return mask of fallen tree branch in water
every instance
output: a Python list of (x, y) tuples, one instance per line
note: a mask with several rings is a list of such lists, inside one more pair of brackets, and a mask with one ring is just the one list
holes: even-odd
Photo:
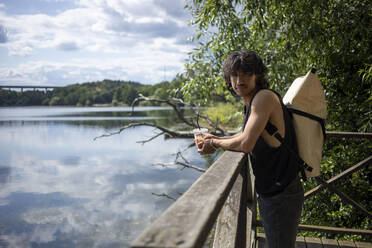
[(132, 128), (139, 126), (148, 126), (156, 128), (160, 130), (164, 133), (166, 133), (170, 136), (173, 137), (186, 138), (190, 138), (190, 135), (186, 133), (183, 133), (171, 130), (155, 124), (149, 123), (147, 123), (143, 122), (145, 123), (131, 123), (127, 125), (122, 127), (117, 131), (102, 135), (94, 138), (93, 140), (100, 139), (98, 138), (108, 137), (114, 135), (119, 134), (123, 131), (127, 129)]
[(195, 145), (195, 142), (190, 143), (184, 150), (183, 148), (183, 150), (173, 154), (171, 155), (176, 155), (176, 157), (178, 153), (180, 153), (184, 152), (192, 147), (196, 146)]
[(182, 99), (174, 98), (163, 99), (151, 98), (145, 96), (141, 94), (139, 94), (139, 97), (135, 98), (131, 105), (132, 109), (132, 114), (134, 110), (134, 105), (138, 102), (142, 101), (146, 101), (160, 103), (164, 103), (172, 107), (175, 112), (176, 113), (178, 118), (188, 125), (195, 128), (198, 128), (198, 125), (191, 119), (192, 120), (187, 120), (183, 115), (179, 107), (179, 104), (192, 106), (192, 105), (185, 103)]
[(139, 143), (143, 145), (146, 143), (151, 141), (160, 136), (164, 134), (164, 132), (160, 132), (162, 133), (159, 133), (152, 137), (146, 140), (140, 141), (135, 142), (138, 143)]
[[(226, 132), (210, 119), (208, 116), (200, 115), (199, 111), (194, 108), (195, 106), (191, 104), (186, 103), (181, 99), (176, 98), (160, 99), (147, 97), (141, 94), (132, 102), (132, 115), (133, 113), (135, 104), (141, 101), (146, 101), (158, 103), (162, 103), (171, 106), (177, 115), (178, 119), (182, 121), (189, 126), (193, 128), (200, 128), (198, 121), (199, 117), (205, 119), (208, 123), (210, 127), (214, 128), (214, 131), (209, 132), (215, 135), (225, 135)], [(153, 127), (160, 130), (161, 132), (146, 140), (141, 141), (137, 141), (137, 143), (141, 143), (142, 145), (153, 140), (161, 135), (165, 134), (173, 138), (191, 138), (194, 136), (189, 132), (178, 132), (155, 124), (144, 122), (139, 123), (131, 123), (127, 125), (122, 127), (117, 131), (102, 135), (94, 138), (95, 141), (100, 138), (112, 136), (118, 134), (127, 129), (136, 127), (141, 126), (148, 126)], [(196, 146), (193, 141), (188, 147), (183, 150), (176, 153), (176, 158), (174, 162), (170, 163), (159, 163), (155, 164), (165, 167), (167, 166), (178, 165), (182, 166), (181, 171), (185, 168), (191, 168), (203, 173), (207, 170), (191, 164), (183, 157), (182, 153), (191, 147)], [(185, 118), (180, 107), (181, 106), (190, 106), (194, 111), (196, 115), (196, 122), (191, 118)], [(178, 161), (179, 157), (184, 161)]]
[[(182, 156), (182, 151), (178, 151), (175, 155), (176, 155), (176, 157), (175, 161), (177, 161), (180, 156), (184, 162), (189, 164), (189, 162), (185, 159), (187, 158), (184, 158), (183, 154)], [(194, 143), (193, 143), (194, 145), (196, 144)]]
[[(225, 136), (225, 131), (217, 125), (219, 124), (217, 123), (215, 123), (211, 120), (210, 119), (208, 116), (200, 115), (198, 112), (199, 117), (200, 117), (206, 120), (210, 126), (214, 128), (217, 131), (223, 136)], [(216, 134), (218, 133), (213, 133)]]
[[(195, 111), (193, 104), (189, 104), (185, 102), (181, 99), (176, 98), (160, 99), (147, 97), (139, 93), (139, 96), (133, 101), (131, 106), (132, 108), (132, 115), (133, 113), (135, 104), (141, 101), (146, 101), (160, 103), (164, 103), (172, 107), (177, 115), (178, 119), (182, 121), (189, 126), (193, 128), (200, 128), (198, 121), (198, 117), (202, 118), (206, 120), (210, 126), (214, 128), (214, 131), (209, 132), (215, 135), (225, 135), (226, 132), (215, 123), (207, 116), (202, 115), (197, 111), (195, 114), (197, 115), (195, 123), (191, 117), (191, 121), (184, 117), (180, 108), (180, 105), (185, 106), (191, 106), (194, 111)], [(114, 135), (119, 134), (123, 131), (130, 128), (140, 126), (150, 126), (158, 129), (162, 131), (162, 133), (158, 134), (151, 138), (147, 140), (136, 142), (139, 143), (144, 144), (158, 137), (163, 134), (166, 134), (173, 138), (191, 138), (190, 133), (180, 132), (174, 131), (164, 127), (150, 123), (144, 122), (142, 123), (131, 123), (127, 125), (122, 127), (117, 131), (99, 136), (94, 138), (93, 141), (99, 138), (108, 137)]]
[[(135, 104), (141, 101), (146, 101), (158, 103), (164, 103), (172, 107), (175, 112), (177, 115), (178, 119), (182, 121), (189, 126), (195, 128), (200, 128), (198, 121), (197, 121), (199, 117), (205, 119), (208, 123), (215, 131), (212, 131), (213, 135), (218, 133), (221, 135), (225, 135), (225, 131), (221, 128), (218, 125), (218, 123), (214, 123), (208, 116), (202, 115), (197, 111), (195, 111), (195, 105), (184, 102), (182, 99), (176, 98), (160, 99), (156, 98), (152, 98), (144, 96), (140, 93), (138, 97), (133, 101), (131, 105), (132, 109), (132, 113), (133, 113)], [(196, 121), (195, 123), (192, 117), (190, 121), (184, 117), (180, 108), (179, 105), (186, 106), (190, 106), (195, 112), (196, 117)]]

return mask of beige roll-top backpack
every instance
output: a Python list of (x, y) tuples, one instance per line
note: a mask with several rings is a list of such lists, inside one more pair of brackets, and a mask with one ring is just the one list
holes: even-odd
[(297, 142), (300, 158), (306, 163), (305, 170), (306, 177), (315, 177), (320, 175), (320, 167), (322, 156), (323, 144), (325, 136), (325, 123), (327, 106), (324, 91), (315, 69), (311, 69), (306, 75), (296, 78), (288, 90), (283, 98), (283, 102), (293, 115), (293, 123), (297, 139)]

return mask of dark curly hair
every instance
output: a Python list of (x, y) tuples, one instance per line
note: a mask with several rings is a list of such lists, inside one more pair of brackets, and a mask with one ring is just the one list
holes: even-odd
[(268, 71), (267, 67), (264, 65), (262, 59), (253, 51), (249, 51), (243, 50), (241, 51), (234, 51), (228, 55), (224, 63), (223, 68), (224, 77), (227, 89), (235, 96), (237, 96), (233, 89), (231, 84), (230, 75), (236, 76), (238, 72), (242, 72), (248, 74), (256, 74), (256, 90), (263, 89), (267, 89), (269, 86), (268, 82), (266, 78)]

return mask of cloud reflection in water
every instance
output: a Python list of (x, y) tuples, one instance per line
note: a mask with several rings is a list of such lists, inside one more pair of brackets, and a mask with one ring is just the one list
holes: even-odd
[[(53, 124), (28, 124), (24, 125), (7, 125), (0, 128), (0, 155), (2, 162), (0, 166), (0, 246), (4, 243), (9, 247), (81, 247), (125, 247), (152, 221), (172, 203), (170, 200), (151, 195), (151, 193), (167, 193), (175, 197), (187, 189), (201, 173), (191, 170), (180, 170), (151, 166), (157, 162), (169, 162), (175, 158), (169, 155), (189, 145), (190, 140), (165, 140), (158, 138), (143, 146), (135, 142), (146, 139), (153, 134), (153, 129), (145, 127), (136, 128), (119, 135), (93, 141), (93, 138), (107, 132), (102, 128)], [(199, 155), (193, 149), (186, 151), (185, 156), (194, 158)]]

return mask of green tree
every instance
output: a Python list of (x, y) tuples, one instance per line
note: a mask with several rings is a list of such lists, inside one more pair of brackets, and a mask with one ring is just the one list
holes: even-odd
[(63, 105), (63, 101), (60, 97), (56, 96), (53, 96), (49, 102), (49, 105), (52, 106), (59, 105)]
[[(119, 86), (121, 87), (117, 89), (115, 93), (116, 95), (116, 100), (130, 106), (133, 101), (138, 95), (138, 93), (134, 86), (125, 84), (126, 85)], [(115, 99), (115, 96), (114, 97)]]
[(152, 95), (152, 97), (162, 99), (167, 99), (169, 97), (170, 87), (170, 83), (166, 81), (164, 81), (154, 86), (155, 90)]
[(0, 106), (10, 106), (15, 105), (17, 98), (17, 92), (13, 91), (5, 90), (0, 89)]
[[(369, 68), (372, 63), (371, 22), (372, 9), (370, 1), (348, 0), (343, 1), (335, 0), (324, 1), (308, 0), (253, 0), (249, 1), (237, 0), (189, 0), (186, 5), (192, 13), (192, 24), (199, 29), (194, 38), (196, 46), (190, 54), (186, 66), (189, 79), (185, 81), (182, 90), (186, 98), (201, 103), (208, 103), (214, 94), (223, 95), (230, 101), (234, 101), (226, 89), (221, 71), (222, 63), (230, 51), (244, 49), (255, 50), (264, 60), (269, 69), (269, 80), (272, 88), (283, 94), (295, 78), (306, 73), (311, 67), (315, 67), (325, 90), (328, 104), (327, 123), (327, 130), (356, 131), (372, 131), (371, 122), (372, 116), (371, 107), (372, 91)], [(355, 209), (342, 203), (338, 198), (324, 193), (306, 202), (304, 220), (313, 223), (335, 226), (343, 226), (372, 229), (371, 221)], [(333, 141), (327, 141), (323, 162), (323, 172), (326, 177), (331, 177), (363, 159), (370, 154), (371, 141), (366, 140), (360, 141), (351, 140)], [(353, 174), (349, 180), (337, 185), (341, 190), (353, 195), (371, 212), (371, 206), (368, 201), (368, 193), (370, 189), (370, 183), (367, 178), (371, 176), (371, 168)], [(310, 180), (305, 186), (310, 189), (315, 184)], [(322, 205), (324, 212), (319, 211)]]
[[(301, 0), (293, 1), (285, 0), (281, 1), (267, 0), (247, 1), (237, 0), (233, 1), (213, 0), (204, 1), (198, 0), (188, 1), (187, 6), (193, 14), (193, 24), (198, 27), (199, 31), (194, 38), (198, 42), (197, 46), (190, 55), (186, 66), (190, 78), (183, 87), (183, 91), (189, 99), (199, 95), (202, 102), (209, 100), (213, 94), (228, 94), (223, 84), (223, 78), (221, 72), (221, 66), (227, 54), (231, 51), (241, 49), (249, 49), (257, 51), (265, 61), (270, 71), (269, 78), (273, 88), (283, 93), (297, 76), (302, 75), (312, 67), (316, 68), (327, 93), (327, 100), (330, 107), (338, 111), (329, 111), (328, 115), (333, 129), (356, 131), (367, 127), (363, 126), (365, 119), (371, 119), (370, 107), (371, 87), (371, 81), (364, 81), (357, 72), (372, 62), (371, 45), (371, 3), (367, 1), (352, 0), (342, 1), (335, 0), (329, 1)], [(355, 126), (355, 120), (360, 120)], [(345, 115), (351, 118), (345, 119)]]

